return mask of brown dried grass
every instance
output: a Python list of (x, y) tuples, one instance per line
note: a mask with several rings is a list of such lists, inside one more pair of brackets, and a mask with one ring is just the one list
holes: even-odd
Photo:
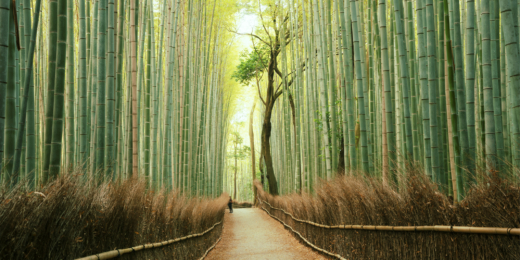
[[(144, 183), (136, 180), (129, 180), (119, 184), (105, 183), (97, 187), (91, 182), (86, 183), (76, 176), (64, 176), (35, 192), (26, 192), (22, 185), (12, 190), (1, 188), (0, 193), (0, 259), (71, 259), (144, 244), (158, 242), (203, 232), (218, 222), (223, 220), (227, 199), (225, 194), (216, 199), (187, 198), (174, 191), (167, 193), (146, 191)], [(155, 249), (145, 250), (122, 256), (126, 259), (156, 259), (160, 258), (195, 259), (201, 256), (219, 237), (222, 231), (222, 225), (218, 225), (210, 232), (203, 236), (186, 240), (167, 246)]]
[[(256, 182), (259, 196), (274, 207), (281, 208), (290, 213), (296, 218), (331, 226), (340, 225), (430, 226), (434, 225), (520, 228), (520, 187), (513, 182), (495, 177), (480, 176), (481, 183), (473, 186), (464, 200), (455, 205), (423, 174), (412, 169), (407, 172), (408, 177), (398, 189), (392, 188), (375, 179), (365, 177), (339, 176), (328, 182), (323, 182), (313, 196), (307, 193), (273, 197), (262, 190), (262, 186)], [(398, 232), (355, 230), (326, 229), (295, 221), (281, 211), (272, 209), (264, 203), (263, 207), (297, 231), (312, 243), (319, 247), (349, 259), (520, 259), (520, 237), (516, 236), (431, 232)]]

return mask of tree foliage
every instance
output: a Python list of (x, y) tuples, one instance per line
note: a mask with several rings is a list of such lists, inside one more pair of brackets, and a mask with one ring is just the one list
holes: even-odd
[(261, 78), (263, 73), (265, 70), (269, 61), (269, 50), (266, 45), (262, 45), (262, 46), (258, 48), (254, 48), (250, 51), (246, 50), (240, 54), (240, 61), (238, 65), (232, 75), (232, 78), (238, 82), (243, 85), (249, 85), (252, 80)]

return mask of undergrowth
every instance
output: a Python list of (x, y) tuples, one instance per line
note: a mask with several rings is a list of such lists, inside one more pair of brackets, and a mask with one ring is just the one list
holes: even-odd
[[(146, 190), (144, 182), (129, 179), (121, 184), (105, 183), (99, 186), (83, 182), (80, 177), (68, 175), (60, 178), (37, 191), (25, 191), (22, 185), (10, 191), (4, 188), (0, 190), (0, 259), (72, 259), (100, 253), (116, 249), (122, 249), (149, 243), (155, 243), (203, 232), (218, 222), (223, 220), (227, 198), (226, 194), (214, 200), (189, 198), (180, 195), (176, 192), (160, 192), (156, 193)], [(207, 249), (216, 242), (222, 231), (222, 225), (217, 225), (213, 230), (201, 237), (193, 238), (159, 248), (140, 251), (136, 253), (123, 255), (122, 259), (196, 259), (202, 256)]]
[[(298, 218), (326, 225), (376, 225), (399, 226), (430, 226), (435, 225), (512, 228), (520, 228), (520, 190), (518, 184), (501, 178), (482, 176), (479, 184), (473, 186), (463, 201), (453, 205), (450, 199), (439, 191), (437, 185), (433, 184), (424, 174), (413, 170), (408, 172), (399, 189), (389, 187), (378, 180), (366, 177), (339, 176), (329, 182), (323, 182), (313, 195), (307, 193), (282, 196), (272, 196), (263, 191), (261, 184), (256, 183), (260, 198), (267, 201), (274, 207), (281, 208)], [(520, 236), (428, 232), (403, 232), (326, 229), (294, 221), (281, 211), (272, 209), (265, 203), (261, 206), (299, 232), (312, 243), (319, 247), (349, 259), (520, 259)]]

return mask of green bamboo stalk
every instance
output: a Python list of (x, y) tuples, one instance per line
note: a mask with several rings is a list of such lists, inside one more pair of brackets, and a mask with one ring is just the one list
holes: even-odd
[[(346, 171), (355, 168), (355, 120), (353, 114), (354, 107), (353, 104), (351, 88), (346, 85), (353, 85), (352, 76), (351, 56), (352, 50), (352, 39), (350, 34), (351, 30), (350, 21), (349, 4), (344, 5), (344, 1), (339, 1), (339, 10), (342, 32), (342, 42), (343, 64), (345, 76), (345, 81), (342, 86), (343, 121), (348, 123), (343, 125), (344, 131), (348, 132), (346, 137), (344, 133), (344, 138), (349, 140), (344, 143), (349, 145), (345, 147), (345, 162), (347, 165), (347, 159), (349, 167), (347, 167)], [(346, 152), (348, 147), (348, 153)]]
[(439, 150), (439, 142), (437, 110), (438, 94), (436, 56), (437, 49), (435, 35), (435, 23), (433, 0), (426, 0), (426, 9), (427, 31), (427, 43), (428, 65), (428, 80), (429, 98), (430, 128), (431, 162), (431, 169), (432, 179), (439, 184), (441, 184), (441, 160)]
[[(12, 185), (17, 184), (18, 178), (13, 171), (15, 150), (16, 119), (16, 79), (15, 75), (16, 65), (16, 60), (15, 58), (18, 54), (17, 45), (16, 47), (15, 25), (12, 11), (8, 16), (10, 17), (9, 26), (8, 28), (9, 48), (7, 57), (8, 61), (7, 73), (8, 73), (5, 96), (5, 113), (3, 116), (5, 117), (4, 136), (4, 151), (3, 158), (4, 162), (3, 166), (4, 174), (3, 182)], [(15, 8), (12, 4), (10, 8)]]
[(92, 29), (92, 35), (91, 44), (92, 48), (91, 55), (91, 60), (89, 80), (90, 81), (89, 85), (90, 91), (89, 99), (88, 103), (89, 107), (87, 108), (90, 113), (88, 113), (90, 124), (89, 139), (88, 137), (89, 147), (89, 154), (90, 158), (89, 163), (90, 171), (90, 175), (93, 179), (96, 170), (95, 163), (95, 156), (96, 148), (95, 146), (97, 141), (96, 134), (96, 125), (97, 127), (96, 114), (97, 90), (98, 86), (97, 82), (98, 46), (98, 32), (99, 14), (99, 10), (100, 0), (96, 0), (93, 10), (94, 14)]
[[(458, 1), (449, 0), (449, 3), (450, 23), (452, 20), (453, 26), (450, 25), (451, 36), (453, 36), (453, 55), (455, 67), (455, 77), (454, 81), (456, 85), (456, 96), (458, 120), (458, 135), (461, 149), (460, 154), (461, 160), (460, 167), (463, 169), (468, 169), (471, 163), (470, 159), (467, 128), (466, 113), (465, 89), (464, 86), (465, 84), (463, 76), (463, 69), (460, 26), (460, 20), (459, 5)], [(465, 193), (463, 188), (458, 190), (458, 191), (462, 199)], [(471, 180), (471, 176), (468, 176), (468, 180)], [(467, 181), (467, 178), (462, 178), (466, 181)]]
[(74, 44), (74, 33), (73, 10), (73, 0), (68, 0), (67, 5), (67, 52), (66, 65), (67, 85), (66, 96), (67, 94), (66, 129), (66, 147), (65, 166), (66, 168), (71, 167), (74, 163), (74, 147), (75, 143), (74, 136), (74, 72)]
[(122, 141), (124, 116), (123, 115), (123, 91), (122, 87), (123, 83), (123, 57), (125, 41), (124, 42), (125, 23), (126, 7), (127, 0), (120, 0), (119, 7), (117, 29), (118, 30), (116, 42), (116, 65), (115, 80), (116, 94), (114, 123), (115, 125), (115, 138), (117, 147), (115, 149), (117, 154), (116, 157), (116, 167), (114, 177), (115, 178), (119, 177), (123, 168), (123, 154), (124, 142)]
[[(403, 106), (404, 119), (405, 127), (405, 134), (406, 140), (402, 140), (406, 143), (406, 154), (407, 158), (414, 158), (414, 153), (413, 148), (414, 146), (412, 129), (412, 125), (410, 109), (410, 82), (408, 73), (408, 62), (406, 46), (406, 42), (404, 33), (405, 29), (404, 25), (402, 23), (402, 19), (404, 10), (402, 10), (401, 2), (395, 1), (394, 5), (396, 28), (396, 33), (398, 41), (399, 59), (400, 66)], [(384, 97), (390, 99), (389, 95), (388, 97)]]
[(383, 84), (385, 99), (386, 133), (388, 156), (389, 169), (392, 173), (392, 181), (395, 182), (395, 174), (393, 174), (394, 167), (394, 163), (396, 159), (395, 143), (394, 122), (393, 108), (391, 100), (391, 92), (392, 87), (390, 83), (390, 74), (388, 48), (388, 43), (386, 16), (386, 0), (379, 0), (378, 7), (378, 15), (379, 25), (381, 36), (381, 55), (383, 80)]
[[(407, 41), (406, 50), (408, 54), (409, 78), (409, 83), (408, 87), (411, 98), (409, 102), (409, 109), (411, 116), (411, 125), (413, 148), (413, 155), (409, 158), (416, 161), (420, 160), (420, 155), (421, 153), (419, 148), (421, 140), (419, 137), (419, 129), (420, 127), (417, 110), (418, 110), (418, 98), (417, 91), (419, 83), (419, 78), (416, 72), (417, 71), (417, 61), (415, 57), (415, 31), (413, 15), (413, 6), (412, 1), (408, 0), (407, 2), (406, 19), (406, 25)], [(403, 89), (403, 94), (405, 92)], [(408, 138), (407, 144), (409, 140)]]
[(105, 120), (106, 90), (107, 73), (106, 64), (107, 42), (106, 38), (107, 34), (107, 0), (99, 0), (98, 11), (98, 24), (97, 31), (98, 35), (97, 42), (97, 83), (95, 125), (96, 125), (95, 129), (95, 155), (94, 162), (92, 166), (96, 180), (100, 183), (104, 180), (104, 176), (102, 172), (104, 170), (105, 148), (105, 128), (106, 124)]
[(356, 73), (357, 98), (358, 106), (358, 113), (360, 124), (360, 141), (361, 153), (362, 171), (369, 172), (368, 161), (368, 156), (367, 137), (366, 128), (365, 109), (364, 102), (363, 83), (361, 61), (361, 57), (360, 52), (363, 52), (364, 50), (363, 46), (360, 46), (360, 40), (359, 31), (355, 29), (358, 27), (357, 12), (356, 4), (357, 0), (351, 0), (351, 18), (353, 30), (354, 54), (354, 58)]
[(439, 101), (438, 104), (439, 111), (438, 116), (439, 130), (439, 141), (440, 147), (439, 151), (440, 161), (440, 178), (441, 188), (447, 195), (449, 192), (449, 187), (450, 161), (448, 136), (447, 121), (448, 120), (447, 115), (446, 91), (445, 68), (445, 58), (446, 60), (444, 49), (445, 44), (444, 37), (445, 32), (444, 19), (444, 2), (448, 0), (436, 0), (436, 20), (438, 24), (436, 29), (438, 42), (437, 47), (437, 55), (439, 62), (437, 62), (438, 84)]
[(6, 97), (6, 91), (9, 72), (8, 74), (9, 41), (9, 37), (10, 11), (11, 1), (7, 0), (1, 0), (0, 3), (0, 71), (0, 182), (4, 181), (3, 180), (3, 173), (4, 165), (3, 161), (4, 155), (4, 139), (5, 119), (5, 115), (6, 103), (4, 102)]
[[(325, 39), (327, 44), (324, 48), (327, 47), (326, 53), (329, 58), (328, 61), (328, 82), (327, 86), (328, 94), (328, 105), (330, 108), (330, 117), (331, 121), (330, 125), (331, 145), (331, 166), (334, 171), (337, 171), (338, 159), (338, 144), (337, 135), (338, 124), (336, 108), (336, 70), (334, 64), (334, 59), (335, 55), (333, 51), (332, 30), (332, 25), (331, 20), (333, 15), (332, 14), (331, 5), (332, 1), (326, 1), (328, 4), (324, 4), (325, 8), (326, 25), (327, 25), (325, 29), (327, 34)], [(319, 1), (322, 3), (325, 1)], [(326, 61), (326, 55), (325, 58)]]
[[(125, 178), (136, 178), (138, 177), (133, 175), (133, 152), (132, 150), (133, 146), (132, 137), (133, 139), (132, 126), (132, 85), (133, 83), (131, 78), (132, 76), (132, 58), (127, 58), (127, 74), (128, 76), (126, 81), (127, 85), (126, 98), (126, 112), (125, 130), (126, 134), (125, 139), (125, 153), (124, 157), (126, 160), (124, 164), (124, 168)], [(131, 49), (131, 45), (130, 41), (126, 41), (126, 50), (127, 56), (133, 55)], [(127, 36), (129, 36), (136, 31), (132, 29), (128, 29)], [(133, 6), (129, 6), (130, 9)]]
[(421, 110), (423, 126), (422, 130), (424, 142), (424, 148), (425, 172), (430, 178), (432, 177), (431, 150), (430, 119), (431, 121), (430, 114), (428, 84), (428, 68), (426, 34), (423, 23), (425, 14), (424, 7), (424, 0), (417, 1), (417, 6), (422, 10), (418, 11), (417, 21), (418, 43), (419, 73), (420, 81)]
[(52, 127), (52, 140), (50, 158), (49, 172), (50, 178), (54, 179), (60, 174), (63, 130), (64, 103), (65, 77), (65, 73), (67, 42), (67, 17), (66, 13), (67, 9), (67, 0), (58, 0), (58, 19), (57, 46), (56, 69), (56, 78), (54, 90), (54, 101)]
[(160, 27), (161, 28), (159, 45), (158, 52), (158, 64), (156, 72), (154, 89), (153, 93), (153, 102), (152, 131), (152, 159), (157, 161), (152, 164), (152, 175), (159, 175), (158, 166), (158, 158), (157, 154), (158, 150), (159, 133), (158, 129), (159, 117), (159, 100), (160, 92), (157, 86), (162, 86), (163, 58), (163, 54), (164, 30), (166, 26), (164, 22), (167, 19), (169, 28), (171, 25), (170, 12), (166, 13), (168, 1), (164, 1)]
[[(21, 85), (21, 102), (23, 102), (23, 96), (25, 85), (25, 80), (27, 71), (28, 53), (30, 47), (31, 35), (31, 15), (30, 11), (31, 7), (31, 1), (27, 0), (20, 1), (23, 9), (20, 13), (22, 16), (21, 20), (23, 20), (23, 37), (20, 38), (25, 52), (21, 53)], [(35, 144), (33, 139), (31, 144), (25, 141), (34, 136), (29, 133), (31, 126), (33, 131), (30, 133), (34, 134), (34, 113), (31, 113), (27, 119), (28, 129), (27, 134), (27, 139), (24, 138), (22, 150), (25, 156), (21, 158), (22, 165), (25, 161), (25, 169), (22, 169), (21, 174), (25, 176), (29, 181), (28, 186), (32, 187), (34, 183), (33, 180), (34, 158)], [(33, 93), (29, 97), (29, 110), (34, 112), (34, 89), (28, 91)], [(31, 79), (30, 88), (34, 88), (34, 79)], [(20, 117), (22, 112), (20, 109)]]
[(151, 29), (152, 26), (150, 20), (150, 16), (154, 13), (151, 9), (151, 5), (152, 4), (148, 3), (146, 16), (147, 22), (147, 37), (148, 41), (147, 56), (147, 68), (144, 89), (144, 142), (143, 146), (144, 158), (144, 175), (150, 179), (150, 187), (158, 190), (159, 186), (158, 180), (156, 175), (151, 175), (150, 172), (150, 116), (151, 84), (150, 80), (151, 70), (151, 53), (152, 47), (151, 36), (152, 38)]
[(47, 84), (47, 99), (45, 105), (45, 121), (43, 162), (42, 171), (42, 183), (45, 184), (49, 181), (49, 169), (51, 152), (53, 111), (54, 105), (54, 94), (56, 70), (56, 59), (57, 55), (56, 53), (58, 22), (58, 4), (57, 0), (53, 0), (49, 2), (49, 36), (48, 41), (49, 45), (48, 50), (48, 65), (47, 69), (48, 75), (46, 80)]
[(513, 153), (513, 165), (517, 167), (520, 165), (520, 87), (520, 67), (516, 65), (516, 62), (519, 58), (518, 38), (516, 34), (514, 20), (511, 3), (509, 0), (502, 0), (500, 3), (500, 11), (502, 19), (502, 32), (504, 36), (503, 40), (505, 48), (505, 54), (507, 74), (509, 85), (508, 90), (512, 91), (508, 94), (511, 100), (511, 106), (510, 110), (511, 118), (511, 131), (512, 135), (511, 142), (511, 149)]
[(150, 183), (149, 175), (148, 177), (149, 172), (145, 172), (143, 160), (143, 153), (140, 153), (140, 151), (143, 147), (144, 138), (140, 137), (144, 136), (143, 109), (144, 111), (144, 96), (146, 96), (141, 93), (145, 91), (145, 82), (144, 75), (145, 71), (144, 60), (145, 41), (147, 30), (147, 15), (146, 15), (148, 8), (148, 2), (144, 2), (144, 7), (139, 10), (143, 11), (139, 14), (140, 19), (139, 26), (140, 30), (138, 30), (139, 34), (138, 57), (138, 65), (137, 94), (137, 129), (138, 133), (137, 138), (137, 152), (139, 177), (144, 176), (148, 188)]
[[(79, 103), (79, 151), (80, 155), (78, 163), (81, 165), (85, 164), (88, 157), (87, 148), (88, 135), (87, 108), (87, 69), (88, 71), (87, 60), (88, 52), (85, 47), (88, 43), (88, 36), (86, 33), (86, 20), (85, 7), (89, 5), (85, 2), (81, 1), (79, 3), (79, 67), (78, 90), (80, 98)], [(89, 18), (87, 18), (87, 23), (88, 25)]]
[(105, 153), (103, 164), (105, 168), (105, 178), (110, 179), (114, 179), (116, 154), (115, 138), (116, 134), (115, 124), (115, 101), (116, 95), (114, 87), (115, 85), (115, 57), (116, 43), (114, 37), (115, 31), (115, 17), (111, 14), (115, 11), (114, 0), (108, 0), (107, 20), (107, 34), (106, 39), (107, 45), (106, 54), (107, 58), (106, 62), (107, 66), (106, 83), (106, 92), (105, 101), (106, 107), (104, 120), (105, 120)]
[(360, 59), (362, 70), (361, 68), (364, 98), (362, 99), (365, 107), (365, 121), (366, 129), (365, 127), (367, 141), (368, 167), (368, 171), (370, 174), (374, 174), (374, 167), (373, 162), (374, 160), (372, 150), (373, 152), (373, 148), (371, 136), (370, 121), (371, 121), (369, 105), (369, 96), (368, 85), (369, 81), (368, 77), (369, 71), (367, 71), (367, 53), (365, 48), (366, 44), (365, 35), (363, 32), (365, 31), (364, 26), (365, 22), (364, 21), (364, 1), (356, 1), (357, 15), (357, 20), (358, 21), (356, 28), (358, 29), (358, 33), (360, 44)]
[[(179, 14), (178, 10), (180, 7), (179, 1), (175, 1), (170, 16), (172, 26), (170, 28), (170, 39), (168, 48), (169, 50), (167, 58), (168, 66), (166, 78), (167, 82), (165, 92), (166, 90), (166, 97), (165, 104), (167, 108), (167, 114), (165, 118), (165, 124), (166, 122), (165, 131), (166, 135), (164, 137), (166, 142), (163, 144), (163, 148), (162, 152), (166, 163), (171, 155), (167, 156), (171, 153), (170, 140), (171, 136), (167, 133), (171, 132), (171, 126), (172, 118), (168, 112), (172, 110), (174, 77), (174, 68), (176, 65), (176, 58), (175, 60), (177, 37), (177, 23), (179, 19)], [(167, 162), (163, 167), (162, 176), (167, 176), (171, 174), (171, 166)]]
[(487, 169), (491, 172), (496, 169), (497, 164), (496, 159), (496, 152), (495, 129), (494, 114), (492, 74), (491, 53), (491, 48), (490, 43), (491, 39), (490, 30), (490, 6), (489, 0), (483, 0), (481, 4), (482, 42), (482, 67), (484, 95), (485, 117), (485, 146)]
[(323, 141), (325, 145), (325, 149), (326, 175), (327, 179), (330, 179), (332, 176), (331, 151), (329, 145), (329, 128), (327, 122), (327, 111), (326, 88), (324, 84), (325, 71), (325, 67), (323, 53), (325, 51), (322, 47), (322, 41), (319, 40), (320, 36), (320, 30), (318, 26), (318, 9), (316, 0), (313, 1), (314, 8), (312, 8), (314, 13), (314, 19), (315, 23), (314, 32), (317, 38), (317, 50), (318, 58), (319, 76), (318, 81), (320, 92), (320, 110), (322, 118), (321, 118), (323, 130)]
[(498, 60), (499, 56), (499, 50), (500, 46), (499, 42), (499, 30), (497, 29), (498, 25), (498, 13), (499, 5), (494, 1), (489, 2), (490, 16), (490, 28), (489, 28), (491, 36), (490, 51), (493, 92), (493, 104), (495, 128), (495, 136), (497, 152), (497, 159), (498, 157), (496, 168), (500, 173), (504, 173), (506, 171), (504, 163), (507, 159), (505, 152), (505, 144), (503, 130), (502, 105), (501, 102), (500, 73), (500, 64)]
[(29, 101), (28, 131), (28, 140), (27, 144), (30, 144), (27, 149), (28, 163), (27, 167), (28, 173), (33, 173), (28, 175), (29, 187), (34, 187), (34, 155), (35, 151), (34, 138), (34, 115), (31, 110), (34, 106), (31, 107), (31, 102), (35, 100), (30, 98), (34, 94), (33, 75), (33, 63), (35, 51), (36, 39), (37, 35), (41, 5), (41, 0), (37, 0), (35, 4), (35, 9), (30, 44), (27, 54), (25, 81), (25, 83), (20, 117), (19, 128), (16, 137), (16, 147), (17, 147), (14, 158), (13, 167), (13, 172), (18, 173), (21, 157), (21, 146), (23, 142), (24, 129), (27, 115), (27, 104)]
[(464, 188), (463, 187), (464, 182), (462, 173), (460, 152), (461, 154), (461, 146), (459, 141), (458, 128), (459, 127), (458, 120), (458, 113), (455, 90), (455, 79), (454, 77), (455, 73), (454, 68), (453, 51), (451, 37), (451, 33), (454, 28), (454, 23), (450, 20), (449, 16), (451, 8), (451, 4), (444, 0), (444, 2), (445, 50), (446, 54), (447, 76), (447, 87), (445, 87), (449, 93), (449, 101), (447, 101), (447, 110), (449, 105), (451, 124), (454, 164), (455, 172), (452, 171), (451, 179), (452, 179), (451, 191), (455, 200), (460, 201), (463, 197)]
[(474, 172), (474, 166), (476, 162), (476, 145), (475, 122), (475, 94), (474, 90), (475, 80), (475, 65), (474, 58), (475, 60), (474, 33), (475, 28), (474, 13), (475, 13), (474, 0), (466, 0), (467, 5), (467, 9), (464, 37), (465, 35), (465, 64), (466, 88), (465, 92), (466, 96), (466, 110), (467, 130), (469, 149), (469, 156), (470, 164), (468, 166), (470, 173)]
[(129, 157), (131, 154), (132, 172), (132, 177), (136, 178), (138, 173), (137, 142), (137, 75), (137, 52), (136, 45), (137, 29), (136, 25), (138, 21), (137, 18), (138, 12), (135, 11), (137, 6), (137, 0), (131, 0), (130, 3), (130, 63), (131, 75), (130, 79), (131, 89), (131, 93), (130, 97), (131, 101), (131, 120), (129, 120), (131, 127), (131, 140), (130, 138), (132, 144), (129, 148)]

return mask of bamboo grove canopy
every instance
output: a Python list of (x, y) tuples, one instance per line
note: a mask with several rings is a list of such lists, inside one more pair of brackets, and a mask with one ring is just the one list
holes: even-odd
[[(267, 152), (262, 138), (261, 171), (266, 170), (269, 192), (285, 194), (304, 189), (311, 191), (320, 178), (329, 179), (338, 172), (363, 172), (396, 185), (405, 177), (410, 165), (418, 167), (441, 187), (441, 191), (460, 200), (482, 173), (517, 179), (520, 160), (520, 118), (519, 13), (520, 3), (516, 0), (459, 0), (364, 0), (274, 0), (255, 7), (262, 23), (257, 31), (250, 34), (254, 46), (249, 53), (245, 53), (234, 77), (244, 84), (257, 85), (262, 103), (262, 137), (267, 136)], [(269, 163), (275, 171), (270, 177)]]
[(151, 189), (179, 189), (195, 195), (216, 196), (222, 192), (222, 172), (228, 123), (237, 84), (227, 76), (231, 70), (229, 60), (233, 60), (231, 34), (226, 29), (234, 24), (233, 15), (240, 8), (230, 1), (202, 1), (102, 0), (90, 1), (54, 0), (48, 1), (0, 0), (0, 133), (0, 170), (3, 183), (13, 186), (22, 181), (32, 188), (45, 184), (60, 174), (79, 174), (99, 182), (111, 180), (116, 181), (133, 177), (144, 178)]
[(319, 177), (329, 179), (340, 169), (350, 172), (363, 172), (396, 185), (405, 174), (405, 165), (416, 163), (446, 193), (460, 199), (476, 179), (478, 169), (507, 178), (517, 178), (520, 161), (520, 131), (519, 0), (396, 0), (290, 0), (252, 1), (168, 0), (161, 1), (113, 0), (80, 1), (64, 0), (0, 0), (0, 149), (2, 180), (12, 185), (26, 177), (30, 185), (45, 183), (67, 168), (84, 166), (88, 175), (100, 181), (138, 176), (146, 179), (152, 188), (177, 187), (195, 194), (216, 195), (221, 191), (229, 123), (237, 82), (230, 78), (233, 41), (229, 18), (243, 5), (256, 12), (261, 24), (251, 35), (253, 45), (250, 57), (270, 65), (254, 66), (263, 111), (261, 170), (266, 169), (270, 188), (286, 193), (302, 189), (312, 190)]

